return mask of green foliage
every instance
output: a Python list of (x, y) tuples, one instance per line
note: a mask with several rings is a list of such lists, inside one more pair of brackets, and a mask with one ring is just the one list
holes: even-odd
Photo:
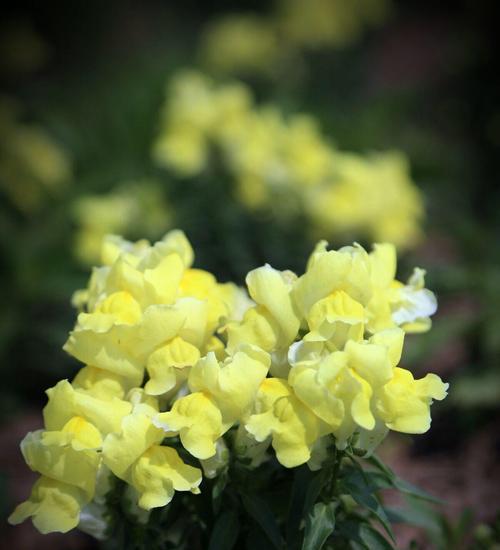
[[(107, 549), (136, 550), (162, 548), (181, 550), (191, 548), (203, 548), (227, 550), (234, 548), (262, 548), (262, 550), (385, 549), (396, 548), (391, 524), (408, 523), (423, 527), (435, 543), (444, 544), (437, 548), (452, 549), (451, 542), (458, 539), (469, 524), (467, 517), (458, 525), (452, 525), (443, 518), (436, 521), (435, 498), (402, 480), (375, 456), (366, 461), (356, 457), (350, 450), (340, 451), (330, 450), (329, 457), (319, 472), (312, 472), (305, 466), (290, 470), (279, 468), (274, 458), (253, 470), (234, 458), (227, 470), (213, 480), (203, 479), (201, 495), (177, 492), (169, 505), (141, 518), (125, 492), (125, 484), (117, 480), (107, 499), (110, 524), (109, 537), (102, 545)], [(383, 491), (389, 488), (396, 489), (406, 495), (407, 507), (395, 509), (383, 505)]]
[(304, 539), (302, 549), (303, 550), (321, 549), (335, 529), (335, 512), (337, 505), (336, 501), (326, 504), (322, 502), (317, 502), (307, 517), (305, 525)]

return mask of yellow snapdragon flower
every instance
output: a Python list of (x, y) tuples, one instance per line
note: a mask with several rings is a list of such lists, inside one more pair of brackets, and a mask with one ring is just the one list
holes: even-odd
[(128, 482), (139, 494), (138, 505), (146, 510), (165, 505), (172, 499), (175, 491), (186, 491), (199, 492), (198, 487), (201, 481), (201, 471), (183, 463), (175, 449), (159, 446), (165, 433), (153, 424), (153, 418), (158, 412), (159, 405), (156, 399), (146, 395), (142, 390), (136, 389), (130, 396), (131, 401), (135, 403), (132, 413), (123, 420), (121, 431), (107, 436), (103, 448), (103, 460), (105, 465), (118, 477)]
[(35, 484), (28, 500), (17, 507), (8, 519), (10, 523), (17, 524), (29, 517), (33, 518), (34, 525), (43, 533), (54, 531), (65, 532), (77, 526), (81, 508), (91, 501), (94, 495), (96, 478), (101, 459), (97, 451), (102, 445), (101, 434), (94, 425), (79, 416), (72, 416), (61, 429), (41, 430), (28, 433), (21, 443), (21, 451), (26, 462), (31, 469), (42, 475)]
[(403, 330), (393, 328), (393, 332), (379, 333), (366, 342), (347, 341), (343, 351), (325, 352), (318, 356), (317, 351), (312, 358), (304, 357), (292, 366), (289, 376), (289, 382), (298, 397), (320, 418), (328, 424), (337, 441), (339, 447), (345, 446), (347, 441), (358, 427), (370, 431), (375, 428), (376, 420), (371, 404), (372, 398), (380, 388), (389, 382), (393, 376), (393, 369), (399, 361), (403, 343)]
[(41, 476), (34, 485), (29, 499), (17, 506), (13, 513), (9, 517), (9, 523), (16, 525), (31, 517), (34, 525), (43, 535), (52, 532), (60, 532), (65, 533), (78, 526), (81, 508), (89, 501), (83, 491), (76, 487), (60, 482), (49, 477)]
[[(309, 260), (306, 273), (299, 278), (293, 289), (293, 295), (298, 308), (315, 326), (320, 322), (328, 321), (327, 304), (331, 305), (340, 291), (345, 291), (350, 299), (350, 308), (357, 308), (358, 320), (362, 318), (369, 332), (400, 326), (407, 332), (421, 332), (430, 328), (430, 318), (438, 308), (434, 294), (425, 288), (424, 271), (417, 269), (406, 286), (396, 280), (396, 251), (394, 246), (387, 243), (374, 245), (373, 251), (369, 254), (360, 246), (344, 247), (337, 251), (328, 251), (326, 241), (320, 241)], [(364, 314), (352, 299), (364, 308)], [(328, 302), (317, 303), (328, 297)]]
[(188, 383), (192, 393), (176, 401), (170, 411), (159, 414), (155, 423), (171, 435), (178, 433), (185, 448), (197, 458), (207, 459), (216, 454), (216, 441), (236, 422), (246, 415), (252, 406), (253, 400), (260, 384), (267, 374), (270, 363), (269, 354), (256, 347), (246, 345), (222, 362), (218, 361), (214, 353), (210, 353), (193, 367), (189, 375)]
[(430, 405), (433, 400), (441, 400), (446, 397), (448, 385), (442, 383), (439, 377), (433, 374), (427, 374), (423, 379), (414, 380), (412, 373), (404, 369), (396, 368), (394, 372), (394, 377), (384, 386), (376, 404), (378, 413), (382, 417), (388, 428), (397, 431), (416, 434), (425, 433), (430, 427), (431, 420), (430, 413)]
[(321, 430), (323, 424), (316, 415), (296, 397), (286, 381), (278, 378), (269, 378), (262, 382), (256, 401), (256, 414), (250, 416), (245, 424), (246, 429), (259, 443), (270, 437), (278, 459), (285, 467), (295, 467), (308, 461), (311, 456), (311, 449), (316, 440), (326, 432)]

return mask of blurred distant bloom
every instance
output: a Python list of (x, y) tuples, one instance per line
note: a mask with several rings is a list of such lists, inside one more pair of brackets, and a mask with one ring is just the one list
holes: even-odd
[(249, 88), (240, 82), (218, 85), (209, 77), (194, 71), (185, 71), (178, 74), (170, 84), (162, 115), (162, 128), (153, 149), (155, 161), (183, 177), (192, 177), (211, 170), (221, 168), (228, 171), (234, 180), (234, 196), (251, 210), (270, 209), (279, 217), (290, 220), (302, 213), (309, 219), (313, 232), (335, 236), (364, 237), (392, 242), (401, 248), (415, 246), (421, 235), (421, 222), (424, 216), (422, 196), (410, 177), (408, 162), (402, 153), (392, 152), (363, 155), (338, 151), (321, 132), (318, 122), (312, 115), (296, 114), (285, 117), (276, 105), (256, 106)]
[(3, 96), (0, 100), (0, 188), (19, 209), (25, 212), (31, 212), (39, 208), (47, 196), (59, 194), (67, 183), (71, 180), (72, 173), (70, 160), (63, 150), (42, 127), (29, 123), (21, 122), (19, 115), (19, 107), (16, 102)]
[(314, 224), (318, 227), (320, 234), (350, 233), (356, 235), (359, 231), (371, 235), (374, 240), (392, 242), (401, 248), (410, 247), (418, 243), (422, 236), (420, 223), (424, 216), (423, 200), (420, 192), (411, 179), (408, 162), (404, 154), (397, 152), (378, 153), (364, 156), (338, 152), (335, 156), (336, 184), (319, 186), (307, 198), (307, 207)]
[(359, 39), (365, 27), (377, 25), (386, 20), (391, 8), (391, 0), (325, 0), (278, 0), (276, 18), (284, 34), (293, 43), (306, 47), (316, 48), (323, 47), (340, 47), (348, 45)]
[(199, 48), (201, 60), (208, 69), (218, 73), (235, 74), (256, 74), (275, 76), (281, 74), (280, 67), (293, 61), (296, 66), (301, 58), (300, 54), (301, 50), (310, 50), (346, 47), (359, 40), (366, 28), (382, 24), (391, 12), (391, 0), (275, 0), (272, 10), (268, 16), (243, 13), (224, 15), (209, 22), (203, 33)]
[(103, 240), (106, 234), (119, 234), (132, 235), (142, 234), (152, 238), (161, 234), (172, 224), (172, 213), (162, 193), (161, 187), (154, 181), (146, 180), (121, 184), (109, 193), (100, 195), (85, 195), (75, 200), (73, 204), (73, 216), (77, 226), (77, 231), (75, 239), (75, 254), (81, 262), (87, 265), (94, 265), (100, 262), (100, 257)]
[(225, 73), (256, 72), (268, 73), (274, 66), (280, 56), (281, 45), (275, 29), (270, 20), (256, 15), (239, 14), (223, 16), (209, 23), (203, 34), (200, 48), (202, 59), (210, 68), (217, 72)]

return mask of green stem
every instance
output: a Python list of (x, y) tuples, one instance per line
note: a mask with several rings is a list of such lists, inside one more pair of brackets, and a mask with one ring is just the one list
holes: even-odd
[(339, 451), (335, 446), (334, 448), (333, 461), (333, 465), (331, 470), (331, 474), (327, 485), (324, 492), (325, 500), (327, 502), (331, 502), (335, 498), (337, 485), (338, 476), (340, 469), (341, 463), (344, 453), (343, 451)]

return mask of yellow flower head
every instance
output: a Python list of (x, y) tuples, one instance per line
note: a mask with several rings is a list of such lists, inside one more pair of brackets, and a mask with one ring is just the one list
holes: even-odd
[(64, 533), (76, 527), (79, 523), (81, 510), (88, 500), (81, 489), (44, 476), (42, 476), (34, 485), (29, 499), (17, 506), (8, 519), (9, 523), (16, 525), (31, 517), (34, 525), (43, 535), (52, 532), (60, 532)]
[(307, 462), (311, 456), (311, 448), (321, 434), (322, 425), (317, 416), (294, 395), (293, 391), (284, 379), (270, 378), (262, 382), (256, 401), (256, 413), (250, 416), (245, 424), (246, 429), (258, 442), (262, 442), (270, 438), (277, 457), (281, 464), (290, 468)]

